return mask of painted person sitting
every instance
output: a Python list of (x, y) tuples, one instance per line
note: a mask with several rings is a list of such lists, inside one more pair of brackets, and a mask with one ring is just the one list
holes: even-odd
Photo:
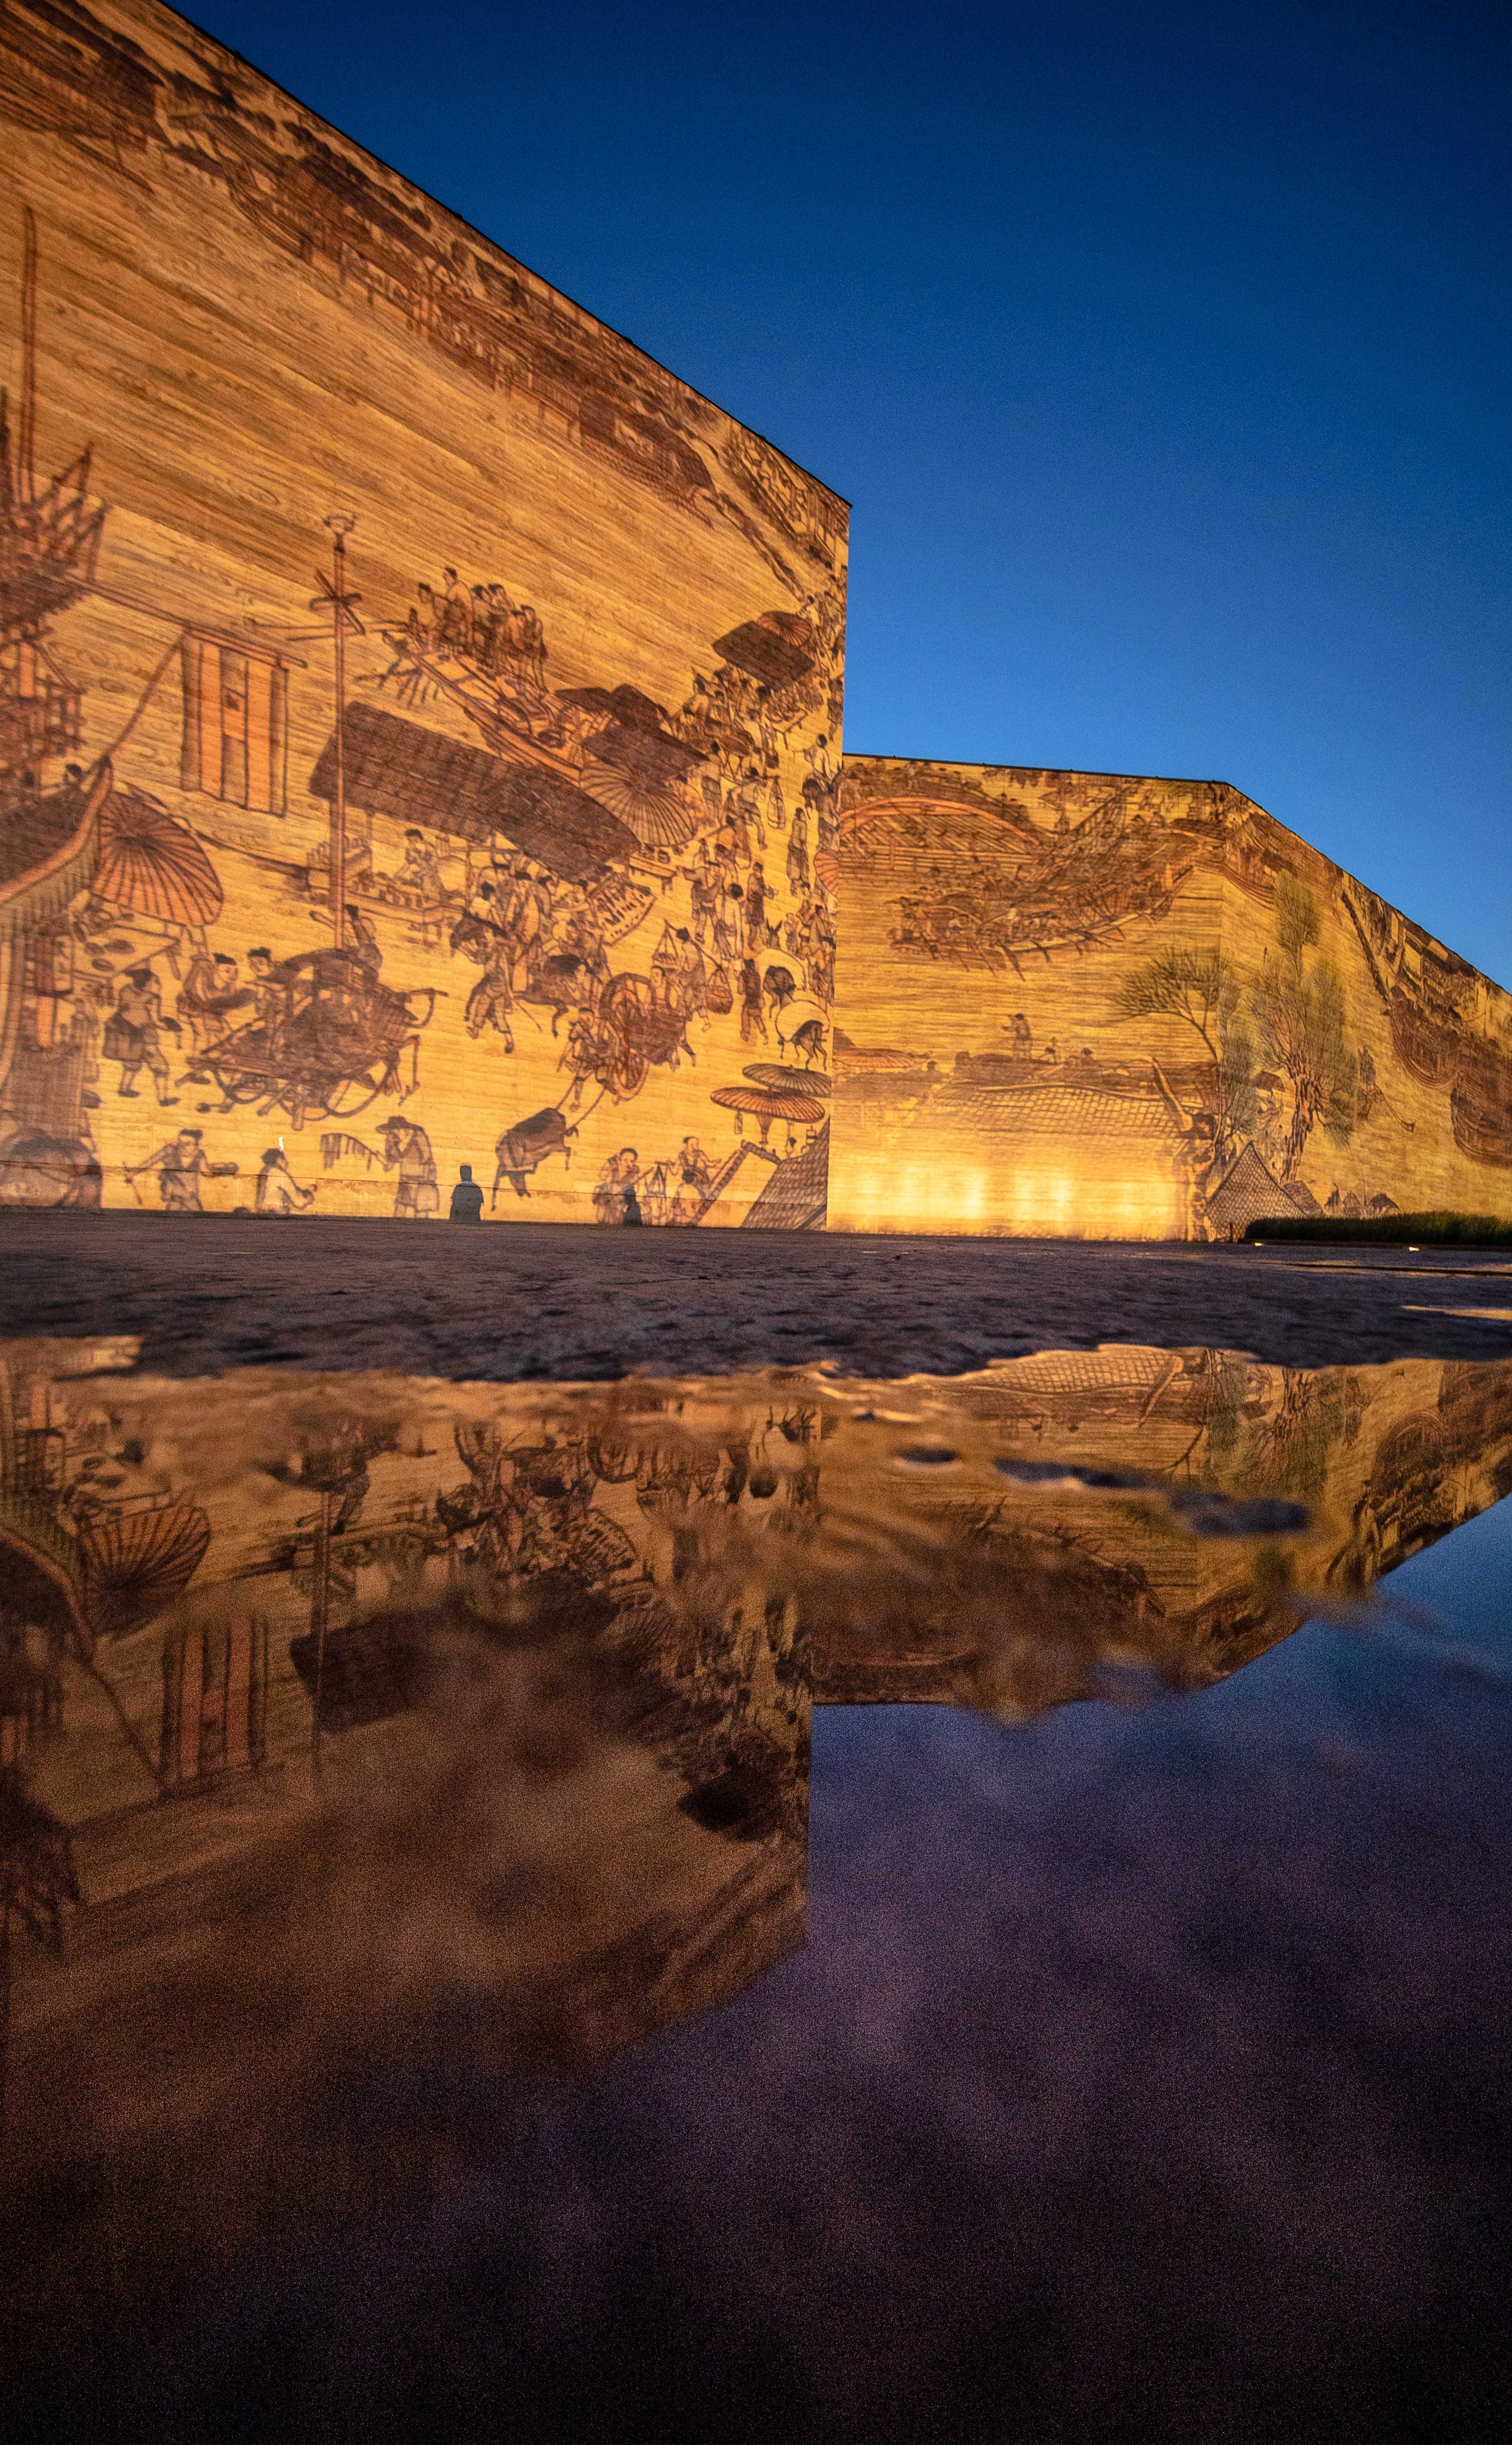
[(302, 1213), (312, 1204), (318, 1184), (304, 1188), (292, 1177), (285, 1149), (279, 1145), (264, 1151), (255, 1190), (254, 1211), (257, 1216), (284, 1219)]

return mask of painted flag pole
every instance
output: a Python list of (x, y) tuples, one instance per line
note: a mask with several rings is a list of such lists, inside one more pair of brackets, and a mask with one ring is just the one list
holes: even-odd
[(334, 685), (334, 793), (331, 803), (330, 857), (330, 889), (334, 941), (337, 948), (345, 944), (345, 652), (347, 631), (360, 635), (365, 632), (352, 607), (362, 598), (345, 589), (345, 538), (356, 523), (353, 513), (334, 512), (323, 521), (334, 537), (332, 580), (317, 571), (320, 594), (311, 600), (311, 609), (329, 607), (332, 617), (335, 663)]

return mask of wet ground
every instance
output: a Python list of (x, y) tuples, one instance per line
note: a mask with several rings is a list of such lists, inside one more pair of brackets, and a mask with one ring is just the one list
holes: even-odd
[(0, 2344), (8, 2416), (27, 2438), (732, 2439), (1334, 2440), (1391, 2445), (1512, 2435), (1505, 2302), (1512, 2276), (1512, 1271), (1493, 1260), (773, 1238), (760, 1251), (692, 1236), (245, 1225), (82, 1218), (55, 1237), (8, 1217), (0, 1415), (0, 1894), (5, 1905)]
[(335, 1363), (495, 1380), (604, 1378), (630, 1372), (715, 1372), (825, 1359), (880, 1373), (953, 1372), (1040, 1348), (1204, 1341), (1302, 1366), (1402, 1355), (1479, 1356), (1512, 1347), (1512, 1262), (1507, 1256), (1372, 1248), (1184, 1248), (1180, 1245), (784, 1234), (325, 1222), (274, 1225), (232, 1217), (0, 1214), (0, 1334), (125, 1331), (140, 1334), (152, 1367), (192, 1374), (229, 1365)]

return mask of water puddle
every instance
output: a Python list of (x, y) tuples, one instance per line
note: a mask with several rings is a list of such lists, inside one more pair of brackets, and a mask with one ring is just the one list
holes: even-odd
[[(31, 1342), (0, 1353), (0, 1775), (9, 2004), (3, 2155), (37, 2230), (65, 2234), (69, 2261), (121, 2268), (121, 2252), (222, 2248), (249, 2224), (383, 2193), (429, 2144), (438, 2082), (580, 2081), (630, 2044), (724, 2002), (803, 1943), (813, 1708), (935, 1701), (1020, 1724), (1071, 1702), (1207, 1688), (1263, 1653), (1321, 1604), (1353, 1617), (1379, 1577), (1512, 1487), (1512, 1362), (1282, 1370), (1231, 1352), (1116, 1347), (1009, 1361), (966, 1378), (880, 1384), (822, 1372), (571, 1387), (262, 1370), (199, 1382), (141, 1377), (130, 1344)], [(24, 2294), (53, 2280), (44, 2247), (12, 2274)]]

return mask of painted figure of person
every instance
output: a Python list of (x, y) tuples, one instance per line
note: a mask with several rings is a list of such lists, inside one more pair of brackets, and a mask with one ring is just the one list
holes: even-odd
[(683, 1138), (678, 1160), (683, 1184), (693, 1188), (700, 1200), (707, 1194), (712, 1179), (712, 1170), (709, 1158), (697, 1136), (690, 1134)]
[(374, 924), (354, 903), (345, 907), (346, 941), (347, 947), (355, 951), (364, 969), (375, 979), (379, 976), (383, 963), (383, 955)]
[(701, 945), (706, 942), (709, 927), (716, 922), (719, 905), (719, 893), (715, 874), (707, 860), (707, 844), (700, 841), (703, 859), (700, 866), (690, 872), (690, 891), (693, 938)]
[(764, 795), (761, 774), (757, 766), (753, 763), (746, 768), (745, 784), (738, 794), (740, 806), (755, 835), (757, 846), (764, 850), (767, 846), (767, 834), (762, 813), (762, 802)]
[(667, 1213), (668, 1224), (675, 1227), (693, 1227), (698, 1223), (701, 1210), (701, 1199), (699, 1189), (684, 1177), (680, 1175), (677, 1181)]
[(306, 1187), (297, 1183), (291, 1174), (286, 1151), (280, 1145), (264, 1151), (256, 1185), (254, 1210), (257, 1215), (270, 1218), (286, 1219), (304, 1212), (313, 1203), (318, 1184)]
[(196, 1049), (202, 1049), (215, 1042), (227, 1031), (225, 1023), (217, 1024), (213, 1001), (217, 988), (218, 957), (211, 953), (207, 943), (201, 941), (194, 953), (177, 994), (177, 1014), (180, 1021), (188, 1027)]
[(407, 626), (407, 634), (417, 655), (428, 655), (436, 645), (440, 613), (432, 588), (427, 583), (420, 582), (417, 588), (417, 603), (410, 612)]
[(451, 1195), (448, 1219), (455, 1222), (477, 1223), (482, 1220), (483, 1195), (481, 1188), (474, 1180), (471, 1164), (464, 1163), (459, 1166), (459, 1176)]
[(495, 604), (495, 588), (480, 582), (472, 587), (470, 606), (471, 634), (471, 650), (474, 658), (486, 672), (491, 671), (497, 647), (497, 630), (500, 614)]
[(812, 779), (827, 792), (834, 776), (834, 769), (830, 756), (828, 734), (819, 734), (812, 745), (803, 750), (805, 761), (809, 764)]
[(747, 810), (741, 794), (734, 792), (725, 800), (723, 823), (731, 862), (740, 866), (748, 865), (753, 855)]
[(810, 879), (808, 846), (809, 837), (806, 812), (801, 804), (795, 807), (789, 832), (787, 855), (787, 870), (790, 887), (794, 895), (808, 891)]
[(250, 948), (248, 955), (249, 988), (253, 997), (257, 1024), (266, 1030), (271, 1030), (282, 1017), (287, 999), (287, 988), (274, 975), (272, 954), (267, 945)]
[(678, 927), (675, 934), (679, 949), (678, 976), (681, 992), (681, 1009), (687, 1016), (701, 1015), (705, 1034), (710, 1028), (707, 996), (707, 974), (703, 954), (685, 927)]
[(425, 842), (423, 834), (418, 828), (410, 827), (405, 831), (403, 858), (395, 879), (401, 887), (426, 901), (441, 898), (443, 889), (439, 862), (436, 849)]
[(522, 658), (537, 689), (544, 692), (546, 683), (545, 672), (548, 654), (543, 625), (533, 606), (522, 603), (519, 613), (521, 635)]
[(650, 961), (649, 994), (651, 1009), (661, 1011), (672, 1011), (677, 997), (681, 967), (681, 950), (677, 932), (664, 921), (660, 940)]
[(563, 1050), (557, 1060), (557, 1069), (568, 1068), (573, 1081), (569, 1109), (578, 1110), (586, 1081), (596, 1073), (599, 1055), (598, 1040), (591, 1019), (581, 1011), (570, 1018)]
[(165, 1092), (169, 1083), (169, 1064), (161, 1043), (163, 1030), (177, 1037), (181, 1032), (178, 1020), (167, 1018), (162, 1012), (160, 985), (149, 966), (140, 966), (128, 972), (119, 989), (115, 1010), (104, 1031), (102, 1047), (105, 1057), (119, 1061), (122, 1067), (118, 1094), (133, 1098), (140, 1092), (134, 1082), (144, 1065), (154, 1081), (159, 1106), (175, 1105), (179, 1098)]
[(747, 957), (742, 961), (739, 973), (740, 1020), (740, 1041), (745, 1042), (757, 1033), (763, 1042), (769, 1040), (763, 1007), (763, 989), (761, 974), (754, 959)]
[(204, 1152), (200, 1129), (184, 1127), (176, 1137), (138, 1165), (126, 1167), (126, 1178), (133, 1179), (144, 1172), (156, 1170), (164, 1213), (202, 1213), (201, 1182), (208, 1177), (235, 1177), (238, 1167), (234, 1162), (211, 1163)]
[(453, 567), (447, 567), (442, 570), (444, 590), (441, 611), (439, 643), (443, 651), (448, 650), (458, 655), (471, 654), (473, 640), (473, 609), (471, 594)]
[(513, 1007), (512, 979), (513, 961), (510, 944), (501, 938), (491, 944), (480, 976), (468, 997), (464, 1019), (471, 1038), (476, 1039), (487, 1025), (502, 1035), (506, 1051), (513, 1054), (515, 1048), (508, 1016)]
[(639, 1165), (638, 1150), (626, 1146), (607, 1158), (592, 1192), (596, 1219), (603, 1223), (617, 1224), (623, 1220), (625, 1191), (633, 1187), (638, 1176)]
[(398, 1169), (399, 1175), (393, 1214), (395, 1219), (428, 1219), (437, 1212), (439, 1203), (437, 1169), (428, 1135), (422, 1128), (400, 1115), (393, 1115), (383, 1124), (383, 1159), (385, 1170)]
[(677, 726), (683, 738), (691, 743), (697, 743), (707, 730), (711, 716), (711, 705), (707, 682), (702, 674), (694, 672), (693, 686), (679, 714)]

